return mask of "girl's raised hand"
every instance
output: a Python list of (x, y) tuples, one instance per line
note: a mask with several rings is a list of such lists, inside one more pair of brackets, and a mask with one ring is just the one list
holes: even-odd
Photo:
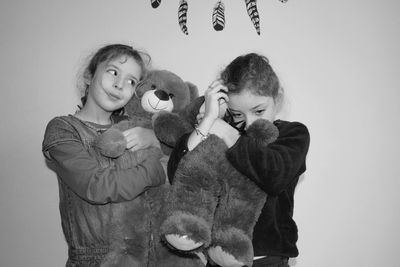
[(204, 94), (205, 100), (205, 105), (204, 118), (208, 118), (212, 120), (216, 120), (219, 116), (220, 110), (220, 105), (223, 103), (227, 103), (229, 100), (227, 93), (228, 91), (227, 87), (222, 84), (220, 80), (215, 80), (208, 88), (205, 92)]
[(132, 150), (130, 151), (135, 151), (153, 146), (156, 147), (160, 147), (159, 142), (155, 135), (154, 131), (151, 129), (144, 128), (140, 127), (135, 127), (122, 132), (125, 137), (127, 141), (127, 146), (126, 148)]

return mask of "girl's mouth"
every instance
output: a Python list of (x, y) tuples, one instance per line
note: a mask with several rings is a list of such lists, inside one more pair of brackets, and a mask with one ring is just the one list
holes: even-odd
[(111, 99), (117, 101), (115, 100), (119, 100), (122, 98), (118, 95), (107, 92), (107, 94), (109, 97)]

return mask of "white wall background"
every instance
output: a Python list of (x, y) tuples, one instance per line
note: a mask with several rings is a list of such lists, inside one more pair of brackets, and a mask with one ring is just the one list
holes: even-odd
[(163, 1), (159, 9), (152, 9), (149, 0), (64, 0), (1, 0), (0, 5), (0, 109), (2, 116), (0, 142), (0, 266), (9, 267), (32, 266), (64, 266), (67, 255), (67, 249), (62, 233), (58, 209), (58, 191), (55, 174), (46, 168), (41, 152), (41, 144), (46, 123), (54, 116), (73, 113), (80, 99), (75, 86), (76, 73), (84, 57), (102, 44), (114, 42), (130, 43), (150, 53), (153, 59), (153, 66), (168, 69), (193, 82), (202, 90), (214, 79), (223, 66), (239, 54), (253, 51), (262, 53), (269, 57), (286, 90), (288, 103), (284, 118), (304, 122), (310, 129), (312, 141), (308, 158), (308, 169), (296, 192), (295, 218), (299, 226), (299, 243), (300, 255), (292, 264), (297, 267), (400, 266), (397, 254), (400, 248), (399, 188), (400, 184), (399, 143), (400, 37), (400, 3), (395, 0), (370, 1), (362, 0), (343, 1), (290, 0), (285, 5), (276, 0), (257, 1), (261, 19), (261, 36), (257, 35), (247, 15), (243, 0), (225, 0), (227, 25), (223, 32), (215, 32), (211, 25), (211, 12), (216, 0), (189, 0), (189, 37), (180, 31), (177, 21), (178, 0)]

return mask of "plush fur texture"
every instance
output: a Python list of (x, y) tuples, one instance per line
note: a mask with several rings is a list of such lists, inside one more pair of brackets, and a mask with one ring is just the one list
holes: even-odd
[[(126, 114), (129, 116), (129, 120), (119, 122), (102, 134), (95, 142), (98, 151), (104, 156), (114, 159), (116, 167), (123, 169), (135, 167), (149, 155), (154, 154), (162, 156), (161, 150), (156, 148), (150, 148), (133, 152), (126, 150), (126, 141), (121, 131), (138, 126), (152, 129), (152, 117), (163, 109), (160, 108), (168, 107), (168, 114), (176, 114), (180, 112), (185, 112), (185, 108), (190, 102), (198, 97), (198, 91), (196, 86), (188, 82), (184, 82), (180, 77), (170, 71), (162, 70), (152, 70), (148, 75), (137, 87), (136, 94), (125, 107)], [(165, 200), (169, 184), (149, 189), (142, 195), (145, 200), (142, 206), (150, 206), (151, 214), (147, 214), (148, 209), (138, 207), (131, 215), (125, 207), (126, 203), (116, 203), (124, 219), (111, 225), (112, 234), (115, 238), (111, 245), (111, 249), (102, 266), (118, 266), (141, 267), (141, 263), (148, 262), (150, 267), (200, 267), (206, 265), (195, 255), (181, 255), (170, 250), (161, 240), (159, 231), (161, 222), (162, 212), (161, 208)], [(174, 128), (174, 136), (189, 131), (188, 123), (185, 119), (180, 128)], [(147, 230), (136, 226), (142, 223), (135, 223), (135, 220), (145, 220), (150, 216), (151, 224)], [(168, 156), (172, 148), (167, 143), (162, 142), (162, 151)], [(156, 125), (158, 130), (165, 128), (162, 132), (172, 131), (168, 123)], [(145, 237), (149, 235), (148, 231), (152, 231), (153, 246), (149, 247), (149, 243)], [(123, 235), (128, 232), (136, 238), (132, 242)], [(146, 103), (146, 111), (143, 107), (142, 103)], [(149, 107), (155, 108), (149, 113)], [(152, 97), (159, 97), (152, 102)], [(162, 106), (156, 104), (163, 102)]]
[[(162, 239), (170, 235), (175, 235), (187, 238), (203, 245), (191, 251), (205, 251), (213, 261), (221, 266), (226, 266), (226, 262), (232, 259), (239, 264), (251, 266), (253, 261), (252, 235), (254, 226), (266, 201), (266, 194), (251, 181), (236, 170), (225, 157), (227, 147), (223, 140), (214, 135), (212, 135), (201, 143), (193, 150), (187, 153), (181, 160), (176, 171), (165, 205), (166, 218), (161, 226)], [(266, 146), (277, 138), (278, 130), (271, 122), (264, 120), (259, 120), (250, 126), (246, 133), (249, 138), (253, 138), (262, 146)], [(159, 113), (157, 119), (176, 124), (179, 120), (172, 120), (171, 115)], [(194, 101), (189, 112), (194, 112), (200, 105)], [(177, 245), (169, 244), (173, 247)]]

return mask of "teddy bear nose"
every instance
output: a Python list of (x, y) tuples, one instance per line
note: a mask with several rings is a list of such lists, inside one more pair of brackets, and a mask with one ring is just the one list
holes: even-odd
[(163, 90), (156, 90), (154, 93), (159, 99), (165, 101), (169, 100), (169, 94)]

